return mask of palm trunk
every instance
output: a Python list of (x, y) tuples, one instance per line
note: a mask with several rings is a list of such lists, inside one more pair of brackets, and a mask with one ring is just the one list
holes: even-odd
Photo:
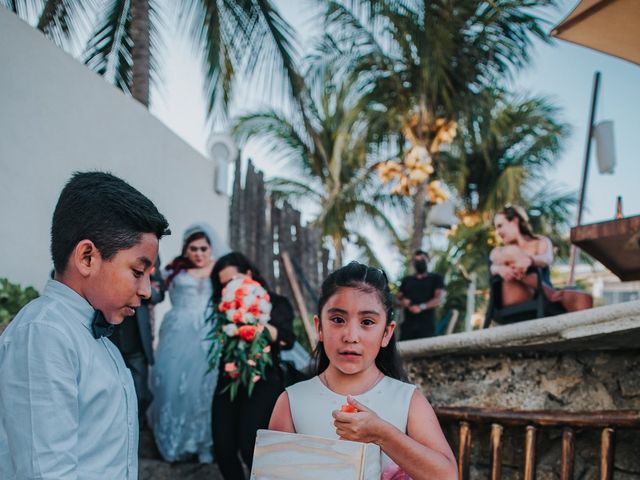
[(132, 0), (131, 5), (131, 37), (133, 42), (132, 53), (132, 82), (131, 93), (134, 98), (148, 108), (149, 104), (150, 78), (150, 27), (149, 4), (148, 0)]
[[(426, 199), (426, 193), (425, 191), (428, 180), (417, 187), (417, 191), (414, 198), (413, 215), (413, 230), (411, 238), (410, 249), (406, 254), (407, 258), (411, 258), (416, 250), (421, 249), (426, 221), (426, 211), (425, 207)], [(428, 140), (424, 138), (424, 133), (427, 129), (428, 117), (425, 98), (422, 96), (420, 102), (418, 125), (413, 129), (408, 126), (403, 132), (404, 136), (408, 139), (412, 145), (422, 145), (430, 152)]]
[(343, 263), (343, 239), (339, 236), (334, 236), (332, 240), (334, 245), (335, 255), (334, 265), (333, 266), (334, 270), (342, 267)]
[(426, 225), (425, 192), (425, 185), (421, 185), (418, 190), (414, 198), (413, 215), (413, 231), (410, 246), (410, 251), (406, 254), (412, 256), (415, 251), (421, 248), (424, 231)]

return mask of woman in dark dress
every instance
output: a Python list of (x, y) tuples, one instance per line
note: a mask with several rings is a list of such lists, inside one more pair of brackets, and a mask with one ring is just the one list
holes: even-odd
[(224, 286), (233, 279), (242, 276), (247, 276), (258, 282), (268, 291), (272, 304), (271, 319), (265, 326), (270, 340), (272, 365), (267, 367), (264, 377), (255, 384), (252, 394), (248, 396), (247, 388), (241, 385), (235, 398), (231, 400), (229, 389), (225, 390), (231, 380), (224, 374), (221, 361), (219, 378), (213, 399), (212, 412), (212, 425), (215, 460), (226, 480), (242, 480), (246, 478), (238, 453), (240, 454), (248, 469), (251, 469), (257, 429), (267, 429), (272, 410), (278, 397), (285, 390), (279, 366), (279, 351), (292, 348), (295, 338), (293, 332), (293, 309), (287, 298), (271, 291), (255, 266), (242, 253), (232, 252), (218, 259), (212, 271), (213, 294), (212, 301), (214, 305), (219, 304)]

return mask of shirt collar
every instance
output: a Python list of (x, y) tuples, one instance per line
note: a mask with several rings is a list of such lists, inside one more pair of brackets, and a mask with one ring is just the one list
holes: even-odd
[(90, 331), (93, 318), (95, 314), (95, 310), (84, 297), (68, 286), (58, 281), (52, 279), (47, 281), (42, 296), (48, 297), (55, 300), (62, 300), (67, 307), (77, 314), (77, 318), (81, 321), (82, 325)]

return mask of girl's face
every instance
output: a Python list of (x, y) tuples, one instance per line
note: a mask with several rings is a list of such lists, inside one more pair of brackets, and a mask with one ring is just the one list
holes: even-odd
[(211, 248), (208, 242), (205, 238), (200, 238), (190, 242), (186, 248), (186, 255), (196, 268), (201, 268), (210, 264), (211, 260)]
[(510, 222), (504, 214), (497, 214), (494, 219), (494, 225), (496, 232), (500, 237), (504, 243), (508, 244), (516, 242), (520, 234), (518, 223), (518, 218), (514, 217)]
[(331, 366), (344, 374), (357, 374), (375, 367), (375, 360), (381, 347), (386, 347), (391, 339), (395, 328), (395, 321), (388, 325), (386, 312), (377, 294), (373, 292), (367, 292), (354, 288), (345, 287), (337, 290), (335, 294), (327, 301), (322, 310), (320, 319), (316, 316), (314, 320), (319, 337), (322, 342)]

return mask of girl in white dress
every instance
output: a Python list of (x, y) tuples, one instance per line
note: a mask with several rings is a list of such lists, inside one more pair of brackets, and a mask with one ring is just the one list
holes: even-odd
[(433, 410), (426, 398), (414, 386), (404, 382), (405, 377), (393, 334), (396, 324), (393, 320), (392, 298), (386, 275), (381, 270), (353, 262), (332, 273), (324, 282), (314, 322), (319, 336), (319, 342), (315, 352), (317, 377), (288, 388), (278, 399), (268, 428), (279, 431), (323, 436), (380, 445), (382, 452), (382, 479), (458, 479), (455, 458), (446, 440)]

